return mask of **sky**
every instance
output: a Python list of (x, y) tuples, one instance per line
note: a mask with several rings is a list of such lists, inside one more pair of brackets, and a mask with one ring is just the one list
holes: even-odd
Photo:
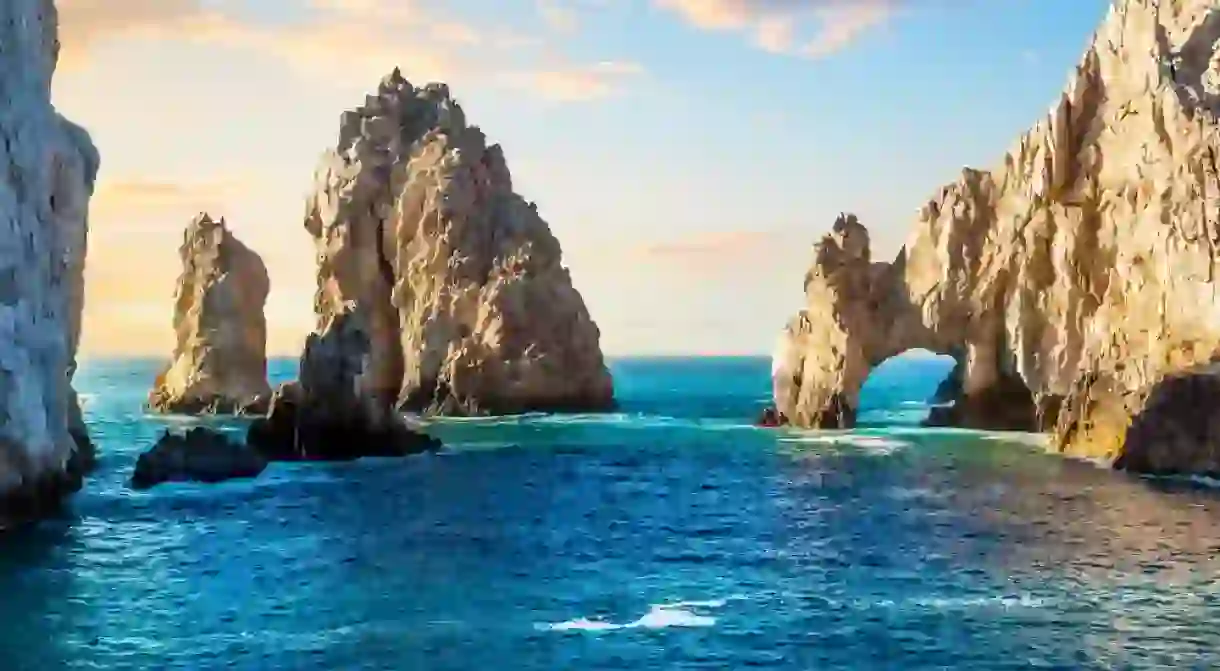
[(200, 210), (225, 219), (237, 236), (262, 255), (273, 282), (267, 308), (269, 354), (295, 355), (313, 324), (314, 252), (301, 222), (320, 154), (337, 141), (340, 112), (358, 105), (396, 65), (413, 84), (446, 81), (472, 121), (504, 148), (517, 191), (535, 203), (563, 245), (565, 262), (601, 330), (603, 350), (611, 356), (768, 354), (787, 318), (800, 308), (810, 249), (841, 211), (856, 212), (872, 233), (875, 259), (896, 254), (921, 205), (965, 166), (988, 168), (1051, 107), (1109, 5), (1105, 0), (58, 0), (63, 48), (52, 94), (60, 111), (90, 131), (103, 160), (91, 209), (82, 355), (169, 355), (173, 347), (172, 300), (183, 228)]

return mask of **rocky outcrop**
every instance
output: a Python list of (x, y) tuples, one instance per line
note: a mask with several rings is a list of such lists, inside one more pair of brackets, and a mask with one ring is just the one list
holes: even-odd
[(86, 132), (59, 115), (51, 104), (50, 86), (59, 51), (56, 9), (52, 0), (7, 0), (0, 4), (0, 167), (0, 529), (45, 513), (79, 485), (94, 456), (71, 384), (80, 332), (87, 230), (87, 212), (100, 157)]
[(361, 389), (380, 402), (385, 399), (406, 410), (445, 414), (505, 414), (529, 411), (602, 410), (613, 407), (612, 382), (599, 347), (600, 333), (562, 263), (561, 248), (533, 204), (516, 195), (502, 148), (489, 144), (481, 130), (467, 124), (464, 113), (442, 83), (415, 88), (395, 69), (361, 107), (342, 115), (338, 146), (323, 157), (304, 225), (315, 240), (319, 265), (315, 306), (320, 332), (328, 328), (341, 313), (358, 310), (367, 330), (369, 350)]
[(265, 303), (270, 289), (268, 272), (261, 258), (233, 235), (222, 217), (218, 222), (202, 212), (186, 228), (179, 252), (183, 268), (176, 285), (173, 321), (176, 338), (172, 361), (157, 377), (148, 398), (148, 409), (158, 412), (186, 414), (264, 412), (271, 393), (267, 380)]
[[(962, 365), (961, 394), (954, 408), (959, 424), (1055, 431), (1058, 448), (1066, 453), (1130, 464), (1127, 427), (1166, 377), (1220, 354), (1220, 302), (1217, 295), (1217, 247), (1220, 243), (1220, 168), (1217, 164), (1220, 100), (1220, 9), (1210, 0), (1117, 0), (1050, 116), (1021, 138), (994, 171), (967, 170), (926, 204), (904, 249), (892, 263), (870, 263), (864, 228), (846, 216), (819, 246), (806, 284), (808, 306), (787, 328), (776, 356), (776, 408), (794, 423), (806, 426), (850, 425), (865, 375), (885, 358), (916, 347), (956, 356)], [(1195, 464), (1178, 449), (1175, 462)]]
[(165, 482), (190, 482), (216, 483), (232, 479), (257, 477), (267, 466), (267, 460), (258, 452), (230, 439), (222, 433), (196, 426), (183, 434), (174, 434), (166, 431), (152, 448), (138, 457), (130, 485), (135, 489), (147, 489)]
[(358, 306), (348, 306), (348, 310), (334, 314), (320, 331), (309, 336), (300, 363), (299, 382), (282, 385), (273, 395), (267, 417), (254, 420), (248, 431), (246, 442), (272, 461), (345, 460), (369, 456), (401, 456), (438, 449), (441, 442), (423, 433), (412, 430), (394, 409), (391, 396), (377, 386), (381, 371), (376, 368), (366, 316)]

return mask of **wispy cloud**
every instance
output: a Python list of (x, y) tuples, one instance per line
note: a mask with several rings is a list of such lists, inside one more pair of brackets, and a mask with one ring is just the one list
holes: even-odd
[(104, 178), (98, 184), (90, 203), (91, 235), (118, 232), (128, 233), (145, 230), (132, 225), (139, 221), (163, 221), (168, 218), (175, 219), (164, 224), (179, 230), (185, 226), (189, 217), (200, 211), (209, 211), (222, 216), (226, 202), (251, 189), (250, 181), (235, 179), (218, 180), (187, 184), (142, 177)]
[(593, 65), (539, 70), (507, 74), (502, 80), (507, 85), (541, 93), (551, 100), (573, 102), (596, 100), (613, 95), (630, 79), (643, 73), (642, 66), (629, 62), (604, 61)]
[(811, 58), (822, 57), (842, 50), (867, 31), (885, 23), (900, 6), (904, 0), (653, 0), (658, 6), (673, 11), (692, 24), (708, 30), (748, 32), (756, 46), (769, 52), (791, 54)]
[[(571, 102), (603, 98), (619, 91), (627, 71), (640, 71), (639, 65), (629, 64), (608, 68), (603, 63), (588, 65), (572, 62), (541, 36), (517, 35), (490, 21), (477, 21), (449, 14), (440, 0), (297, 0), (308, 17), (296, 23), (257, 23), (195, 0), (60, 0), (64, 67), (83, 63), (83, 54), (105, 42), (136, 38), (185, 41), (261, 52), (285, 62), (302, 77), (375, 81), (397, 65), (413, 80), (482, 80), (509, 86), (560, 101)], [(576, 30), (576, 14), (570, 9), (551, 0), (545, 17), (552, 30)]]
[(577, 32), (580, 26), (580, 18), (576, 8), (563, 4), (561, 0), (535, 0), (538, 13), (546, 25), (554, 31), (564, 34), (571, 34)]

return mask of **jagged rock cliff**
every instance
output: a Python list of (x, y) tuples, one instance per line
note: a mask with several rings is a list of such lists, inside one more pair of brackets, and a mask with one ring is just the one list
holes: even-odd
[[(1220, 100), (1220, 9), (1213, 0), (1117, 0), (1049, 116), (1021, 138), (994, 171), (967, 170), (924, 207), (904, 249), (893, 263), (869, 264), (865, 234), (846, 218), (820, 246), (807, 283), (808, 306), (788, 327), (776, 356), (776, 407), (793, 423), (808, 426), (849, 425), (867, 371), (890, 356), (917, 346), (956, 356), (963, 366), (955, 422), (977, 426), (1055, 430), (1057, 447), (1067, 453), (1128, 464), (1128, 423), (1156, 424), (1146, 400), (1167, 374), (1177, 375), (1220, 354), (1220, 302), (1217, 295), (1217, 247), (1220, 243), (1220, 176), (1217, 165)], [(1220, 470), (1220, 461), (1182, 457), (1206, 448), (1199, 441), (1174, 448), (1184, 471)]]
[(186, 228), (179, 252), (183, 268), (176, 285), (173, 321), (176, 343), (171, 363), (157, 377), (148, 399), (148, 408), (159, 412), (192, 414), (264, 411), (271, 394), (267, 379), (265, 304), (271, 287), (268, 272), (261, 258), (233, 235), (222, 218), (215, 222), (207, 213), (200, 213)]
[(71, 383), (81, 325), (88, 204), (99, 165), (99, 156), (87, 133), (58, 114), (50, 102), (50, 85), (59, 51), (57, 14), (52, 0), (6, 0), (0, 4), (0, 168), (0, 528), (43, 512), (79, 486), (81, 477), (92, 461), (92, 451)]
[(516, 194), (501, 147), (488, 144), (481, 130), (466, 123), (465, 114), (442, 83), (415, 88), (395, 70), (359, 108), (342, 114), (338, 147), (324, 155), (307, 208), (306, 227), (316, 242), (319, 264), (315, 306), (321, 334), (340, 313), (359, 311), (370, 340), (364, 387), (369, 394), (411, 410), (449, 414), (494, 414), (552, 410), (600, 410), (613, 406), (612, 382), (599, 347), (600, 334), (562, 262), (560, 245), (533, 205)]

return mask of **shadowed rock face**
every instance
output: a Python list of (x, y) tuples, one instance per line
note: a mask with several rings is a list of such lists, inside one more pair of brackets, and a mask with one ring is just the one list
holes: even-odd
[(395, 70), (361, 108), (343, 114), (338, 145), (324, 156), (307, 209), (306, 227), (315, 240), (319, 262), (316, 307), (320, 332), (340, 313), (358, 310), (367, 330), (369, 350), (363, 392), (410, 410), (446, 414), (498, 414), (555, 410), (603, 410), (613, 407), (612, 382), (599, 347), (600, 334), (562, 262), (560, 245), (534, 206), (514, 192), (508, 167), (499, 145), (489, 145), (479, 128), (467, 125), (463, 111), (442, 83), (415, 88)]
[(441, 442), (425, 434), (410, 429), (392, 406), (392, 398), (381, 395), (375, 383), (381, 371), (373, 367), (367, 317), (359, 307), (349, 305), (347, 310), (335, 314), (320, 331), (309, 336), (301, 358), (299, 382), (282, 385), (273, 395), (267, 417), (254, 420), (247, 433), (247, 443), (268, 458), (277, 461), (316, 460), (346, 460), (369, 456), (400, 456), (438, 449)]
[(50, 85), (59, 50), (56, 9), (52, 0), (6, 0), (0, 4), (0, 180), (0, 529), (52, 510), (65, 495), (79, 488), (82, 475), (92, 463), (93, 453), (70, 382), (75, 369), (75, 355), (80, 336), (87, 230), (87, 212), (100, 157), (86, 132), (58, 115), (50, 101)]
[(153, 447), (138, 458), (130, 484), (135, 489), (147, 489), (162, 483), (194, 481), (208, 483), (216, 483), (231, 479), (256, 477), (267, 467), (267, 460), (256, 451), (231, 440), (223, 434), (201, 427), (195, 427), (180, 435), (166, 431)]
[(807, 285), (808, 306), (785, 330), (775, 362), (776, 407), (793, 423), (806, 426), (850, 425), (867, 371), (888, 357), (916, 347), (956, 356), (962, 368), (956, 422), (972, 426), (1054, 430), (1061, 452), (1124, 463), (1126, 426), (1164, 375), (1210, 361), (1220, 350), (1220, 301), (1217, 295), (1217, 247), (1220, 243), (1220, 172), (1217, 165), (1220, 62), (1215, 45), (1220, 36), (1220, 9), (1211, 0), (1117, 1), (1048, 117), (1022, 137), (994, 171), (967, 170), (925, 205), (905, 247), (893, 263), (869, 263), (866, 231), (851, 217), (842, 217), (833, 234), (817, 245)]
[(271, 393), (267, 380), (265, 303), (270, 289), (269, 276), (261, 258), (237, 239), (228, 229), (223, 218), (216, 222), (202, 212), (188, 225), (179, 251), (183, 269), (176, 286), (173, 322), (177, 340), (172, 361), (157, 378), (148, 398), (149, 409), (160, 412), (190, 414), (207, 413), (238, 413), (248, 410), (264, 412)]

